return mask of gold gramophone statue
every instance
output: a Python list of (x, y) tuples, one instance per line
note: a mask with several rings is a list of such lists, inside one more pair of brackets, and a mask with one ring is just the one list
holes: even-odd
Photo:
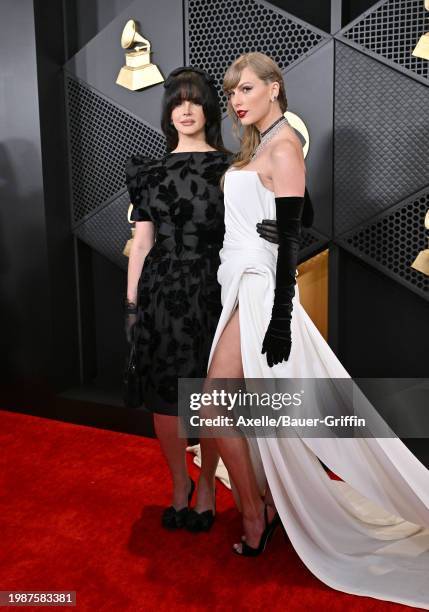
[[(421, 251), (417, 256), (414, 262), (412, 263), (411, 267), (429, 276), (429, 243), (428, 245), (428, 249)], [(429, 231), (429, 210), (428, 210), (425, 217), (425, 228)]]
[[(421, 36), (415, 48), (412, 53), (413, 56), (428, 60), (429, 60), (429, 32), (427, 32)], [(425, 9), (429, 11), (429, 0), (425, 0), (424, 5)]]
[(116, 83), (128, 89), (136, 91), (165, 81), (157, 66), (150, 61), (151, 46), (150, 42), (138, 33), (136, 27), (136, 22), (130, 19), (126, 24), (122, 32), (121, 43), (122, 48), (127, 49), (132, 47), (133, 50), (125, 54), (126, 61), (126, 65), (121, 68)]

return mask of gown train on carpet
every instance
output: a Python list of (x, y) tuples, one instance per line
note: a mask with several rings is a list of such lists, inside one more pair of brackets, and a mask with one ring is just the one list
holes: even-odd
[[(429, 609), (429, 471), (408, 449), (399, 438), (286, 438), (248, 438), (257, 478), (262, 488), (266, 479), (269, 485), (279, 514), (294, 548), (308, 568), (324, 583), (341, 591)], [(226, 231), (218, 276), (221, 285), (223, 309), (214, 338), (209, 359), (210, 364), (219, 338), (237, 306), (239, 310), (241, 353), (245, 378), (351, 378), (300, 304), (298, 284), (294, 296), (291, 328), (292, 348), (289, 360), (270, 368), (261, 352), (262, 342), (270, 319), (274, 294), (277, 246), (263, 240), (256, 234), (255, 225), (264, 218), (275, 218), (275, 195), (262, 184), (256, 171), (229, 170), (225, 179), (225, 221)], [(331, 480), (319, 460), (344, 481)]]

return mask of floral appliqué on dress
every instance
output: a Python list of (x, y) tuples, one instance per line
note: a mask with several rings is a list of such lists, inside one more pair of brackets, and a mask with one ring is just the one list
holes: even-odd
[(157, 161), (141, 155), (133, 155), (126, 164), (126, 181), (133, 208), (131, 219), (135, 221), (150, 221), (154, 223), (156, 242), (146, 257), (138, 286), (138, 311), (135, 332), (139, 370), (142, 376), (146, 408), (153, 412), (177, 415), (177, 384), (180, 377), (205, 377), (210, 349), (221, 311), (220, 287), (217, 281), (217, 271), (220, 264), (219, 255), (224, 235), (224, 213), (223, 194), (219, 185), (221, 177), (231, 163), (233, 157), (220, 151), (190, 153), (171, 153)]

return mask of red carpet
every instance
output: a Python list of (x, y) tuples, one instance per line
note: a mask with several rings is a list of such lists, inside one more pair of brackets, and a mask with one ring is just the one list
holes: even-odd
[[(1, 476), (0, 485), (0, 590), (75, 590), (77, 594), (77, 610), (96, 612), (106, 611), (175, 610), (307, 610), (314, 609), (375, 611), (416, 610), (409, 607), (339, 593), (319, 582), (306, 568), (279, 530), (263, 556), (257, 559), (243, 559), (234, 555), (229, 548), (241, 533), (239, 516), (235, 510), (230, 493), (222, 485), (218, 485), (217, 520), (210, 534), (196, 535), (185, 532), (169, 533), (159, 528), (160, 512), (169, 502), (169, 478), (155, 440), (0, 411)], [(198, 469), (192, 466), (193, 477)]]

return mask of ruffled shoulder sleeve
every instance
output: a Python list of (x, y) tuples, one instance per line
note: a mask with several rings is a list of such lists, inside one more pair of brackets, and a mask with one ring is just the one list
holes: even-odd
[(153, 221), (150, 211), (150, 202), (148, 182), (148, 165), (152, 161), (150, 157), (139, 155), (134, 155), (127, 159), (125, 166), (126, 183), (128, 191), (133, 208), (130, 217), (132, 221)]

